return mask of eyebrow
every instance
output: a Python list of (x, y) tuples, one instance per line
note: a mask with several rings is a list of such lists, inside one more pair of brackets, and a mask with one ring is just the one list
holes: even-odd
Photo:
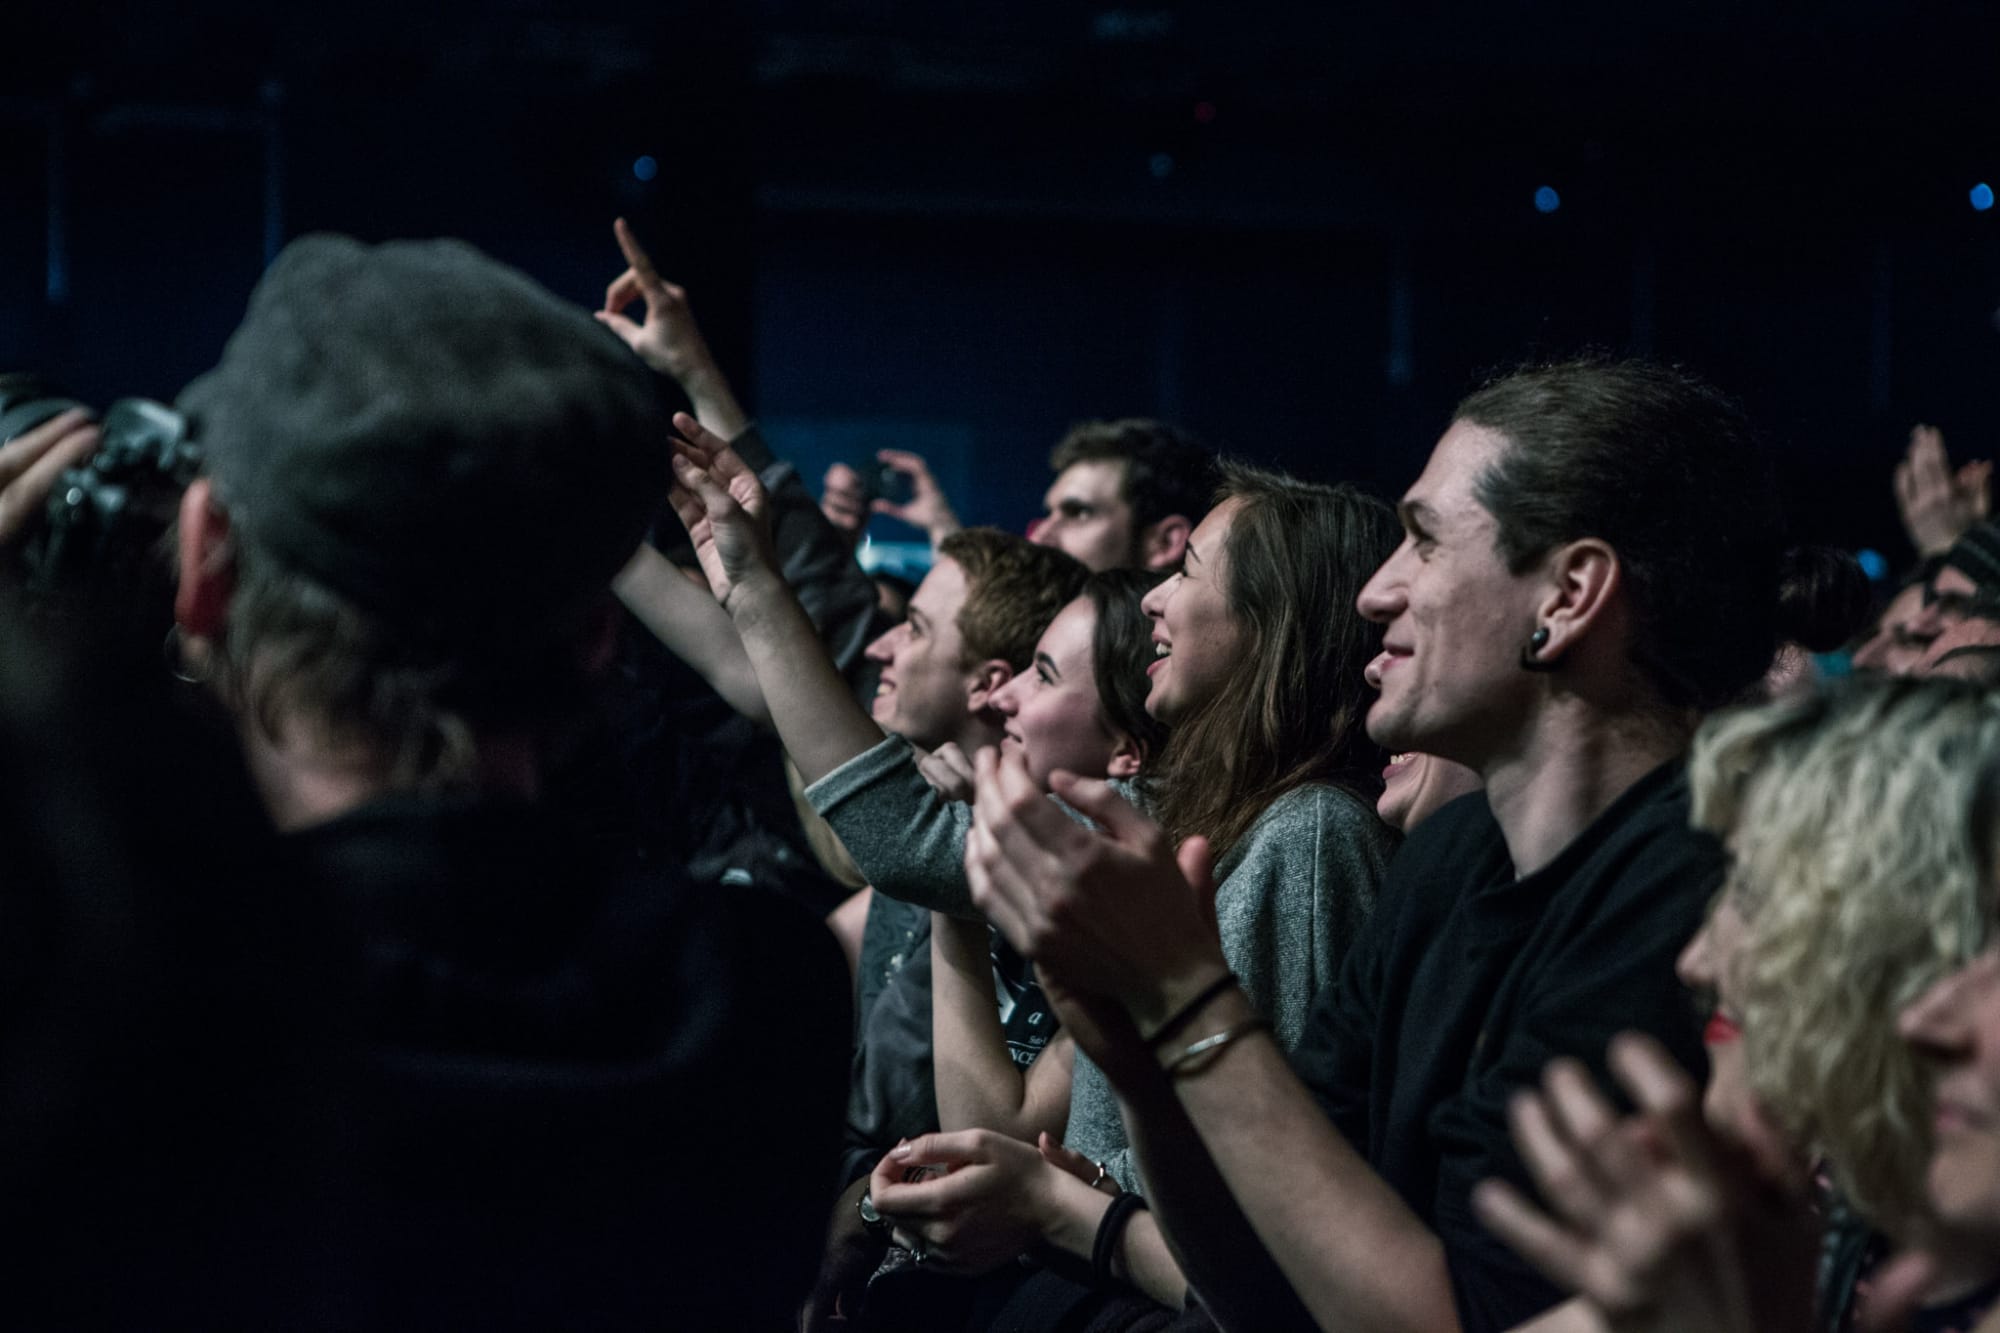
[(1045, 668), (1051, 676), (1060, 679), (1061, 673), (1053, 658), (1046, 652), (1037, 651), (1035, 655), (1035, 662)]
[(1406, 527), (1428, 527), (1434, 525), (1437, 516), (1435, 511), (1425, 502), (1421, 500), (1404, 499), (1397, 504), (1398, 515)]

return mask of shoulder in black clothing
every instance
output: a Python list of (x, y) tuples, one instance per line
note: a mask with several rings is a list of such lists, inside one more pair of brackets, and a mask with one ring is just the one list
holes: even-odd
[(1294, 1065), (1345, 1136), (1443, 1240), (1464, 1329), (1505, 1329), (1556, 1302), (1560, 1294), (1485, 1231), (1472, 1215), (1469, 1192), (1480, 1179), (1497, 1174), (1527, 1184), (1509, 1137), (1504, 1108), (1512, 1091), (1539, 1079), (1544, 1064), (1559, 1054), (1582, 1059), (1602, 1076), (1605, 1047), (1618, 1030), (1648, 1031), (1698, 1074), (1706, 1069), (1693, 1007), (1673, 968), (1722, 878), (1723, 856), (1713, 838), (1689, 828), (1686, 782), (1676, 763), (1640, 779), (1545, 868), (1518, 881), (1484, 795), (1466, 796), (1432, 817), (1405, 845), (1392, 866), (1382, 906), (1351, 953), (1336, 986), (1320, 997)]
[(725, 1327), (780, 1323), (809, 1283), (824, 1222), (826, 1167), (837, 1143), (849, 1031), (846, 968), (822, 923), (773, 893), (705, 889), (656, 871), (609, 874), (585, 860), (546, 816), (528, 807), (390, 800), (293, 838), (293, 851), (352, 936), (359, 965), (350, 990), (358, 1052), (349, 1100), (355, 1190), (340, 1241), (355, 1279), (343, 1296), (360, 1326)]

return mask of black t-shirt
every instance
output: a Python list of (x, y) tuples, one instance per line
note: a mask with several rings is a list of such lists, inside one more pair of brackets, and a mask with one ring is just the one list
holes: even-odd
[(1687, 788), (1679, 764), (1666, 765), (1637, 782), (1543, 869), (1517, 881), (1499, 828), (1482, 793), (1451, 803), (1420, 827), (1393, 862), (1380, 904), (1332, 987), (1317, 997), (1293, 1065), (1343, 1135), (1443, 1241), (1461, 1325), (1468, 1331), (1507, 1329), (1555, 1303), (1563, 1295), (1477, 1222), (1469, 1205), (1472, 1186), (1489, 1175), (1528, 1184), (1510, 1140), (1504, 1108), (1511, 1093), (1540, 1079), (1544, 1065), (1559, 1054), (1582, 1058), (1602, 1079), (1606, 1045), (1622, 1029), (1650, 1032), (1693, 1071), (1706, 1070), (1693, 1004), (1673, 972), (1677, 954), (1695, 932), (1723, 874), (1724, 856), (1716, 840), (1689, 827)]

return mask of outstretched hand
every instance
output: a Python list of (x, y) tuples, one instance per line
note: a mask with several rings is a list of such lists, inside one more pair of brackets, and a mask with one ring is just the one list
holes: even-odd
[(86, 460), (100, 442), (102, 432), (83, 409), (71, 409), (0, 445), (0, 551), (9, 551), (27, 539), (41, 522), (49, 495), (62, 473)]
[(910, 478), (912, 489), (911, 499), (899, 504), (883, 498), (873, 499), (872, 510), (926, 531), (934, 545), (961, 527), (960, 521), (922, 456), (912, 452), (884, 448), (877, 453), (877, 461)]
[(1543, 1211), (1502, 1180), (1487, 1180), (1474, 1191), (1475, 1210), (1487, 1227), (1556, 1283), (1593, 1304), (1613, 1329), (1649, 1333), (1764, 1333), (1810, 1327), (1815, 1236), (1802, 1202), (1775, 1182), (1759, 1180), (1749, 1159), (1716, 1139), (1702, 1118), (1698, 1088), (1654, 1039), (1628, 1032), (1614, 1040), (1608, 1057), (1614, 1073), (1639, 1110), (1622, 1120), (1574, 1059), (1551, 1061), (1541, 1090), (1518, 1093), (1510, 1110), (1515, 1143), (1549, 1209)]
[(1908, 450), (1894, 471), (1894, 490), (1903, 527), (1920, 556), (1946, 552), (1963, 533), (1989, 516), (1992, 462), (1978, 459), (1952, 470), (1942, 434), (1936, 427), (1919, 424), (1911, 430)]
[(1177, 855), (1163, 830), (1128, 804), (1107, 783), (1058, 772), (1051, 781), (1054, 793), (1100, 826), (1102, 832), (1081, 826), (1049, 802), (1018, 756), (983, 749), (976, 757), (975, 821), (966, 844), (966, 866), (974, 903), (1059, 990), (1103, 994), (1121, 1003), (1141, 1030), (1153, 1031), (1180, 1003), (1227, 971), (1216, 925), (1212, 868), (1206, 839), (1190, 838)]
[(674, 423), (682, 438), (673, 440), (674, 452), (671, 462), (675, 480), (668, 499), (688, 533), (703, 572), (716, 599), (728, 610), (743, 585), (761, 576), (777, 576), (779, 566), (769, 526), (767, 494), (757, 476), (720, 437), (705, 429), (690, 414), (676, 413)]

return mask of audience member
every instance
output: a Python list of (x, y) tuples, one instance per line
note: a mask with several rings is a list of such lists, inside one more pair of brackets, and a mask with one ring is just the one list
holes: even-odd
[[(521, 275), (453, 242), (363, 244), (320, 235), (290, 245), (263, 277), (218, 366), (182, 394), (206, 457), (180, 508), (177, 612), (190, 672), (205, 675), (235, 715), (252, 776), (285, 837), (293, 893), (331, 913), (344, 972), (332, 995), (362, 1047), (344, 1165), (358, 1204), (330, 1230), (348, 1322), (366, 1325), (657, 1326), (663, 1315), (698, 1326), (756, 1325), (785, 1317), (809, 1279), (820, 1212), (815, 1176), (832, 1148), (847, 1020), (840, 955), (818, 922), (757, 891), (696, 894), (670, 869), (601, 861), (549, 808), (546, 758), (608, 649), (616, 613), (607, 591), (666, 487), (667, 424), (651, 374), (622, 344)], [(722, 1142), (755, 1142), (752, 1154), (712, 1152)]]
[(1851, 650), (1851, 665), (1855, 671), (1878, 671), (1893, 675), (1907, 674), (1922, 657), (1934, 635), (1917, 633), (1917, 621), (1923, 614), (1931, 580), (1942, 566), (1944, 557), (1940, 554), (1926, 559), (1902, 582), (1884, 605), (1867, 634)]
[(1214, 457), (1187, 436), (1166, 423), (1142, 419), (1086, 422), (1072, 429), (1050, 454), (1050, 468), (1057, 474), (1045, 497), (1045, 516), (1030, 526), (1030, 539), (1063, 549), (1093, 570), (1117, 567), (1172, 569), (1180, 565), (1196, 516), (1206, 511), (1216, 480)]
[(1764, 678), (1764, 694), (1773, 697), (1809, 685), (1816, 677), (1812, 656), (1836, 651), (1855, 638), (1870, 622), (1872, 597), (1867, 575), (1854, 555), (1830, 546), (1803, 546), (1787, 551), (1781, 575), (1778, 614), (1779, 648)]
[[(1505, 1127), (1505, 1099), (1558, 1052), (1598, 1060), (1612, 1032), (1637, 1026), (1692, 1063), (1701, 1050), (1672, 969), (1723, 869), (1718, 848), (1688, 829), (1679, 757), (1698, 711), (1733, 699), (1761, 676), (1773, 655), (1778, 549), (1769, 478), (1738, 410), (1683, 374), (1640, 364), (1573, 363), (1521, 371), (1468, 397), (1402, 506), (1407, 538), (1361, 594), (1361, 609), (1386, 625), (1382, 691), (1367, 720), (1377, 742), (1452, 757), (1480, 773), (1487, 789), (1430, 817), (1398, 857), (1379, 912), (1315, 1007), (1292, 1071), (1201, 921), (1206, 849), (1191, 839), (1175, 858), (1166, 839), (1095, 784), (1057, 784), (1063, 796), (1111, 828), (1094, 836), (1015, 798), (1020, 776), (1002, 762), (979, 793), (975, 899), (1038, 965), (1081, 1049), (1114, 1072), (1155, 1204), (1196, 1289), (1223, 1324), (1265, 1327), (1300, 1318), (1292, 1293), (1321, 1325), (1351, 1328), (1507, 1328), (1551, 1304), (1559, 1293), (1475, 1225), (1468, 1196), (1480, 1177), (1522, 1175)], [(1683, 519), (1694, 511), (1716, 519), (1697, 542)]]
[(1928, 642), (1964, 620), (1984, 600), (2000, 594), (2000, 520), (1989, 520), (1970, 527), (1946, 553), (1942, 563), (1926, 587), (1922, 608), (1911, 622), (1911, 634)]
[[(1029, 539), (1065, 551), (1093, 571), (1124, 567), (1169, 571), (1179, 564), (1196, 516), (1206, 511), (1216, 482), (1215, 457), (1182, 432), (1163, 422), (1133, 418), (1086, 422), (1074, 427), (1050, 454), (1050, 469), (1056, 474), (1045, 496), (1045, 514), (1028, 526)], [(870, 501), (858, 472), (836, 463), (827, 473), (821, 502), (831, 520), (857, 540), (870, 512), (884, 514), (925, 530), (935, 547), (960, 523), (922, 456), (886, 448), (878, 453), (879, 462), (910, 477), (913, 498), (900, 504), (878, 496)]]

